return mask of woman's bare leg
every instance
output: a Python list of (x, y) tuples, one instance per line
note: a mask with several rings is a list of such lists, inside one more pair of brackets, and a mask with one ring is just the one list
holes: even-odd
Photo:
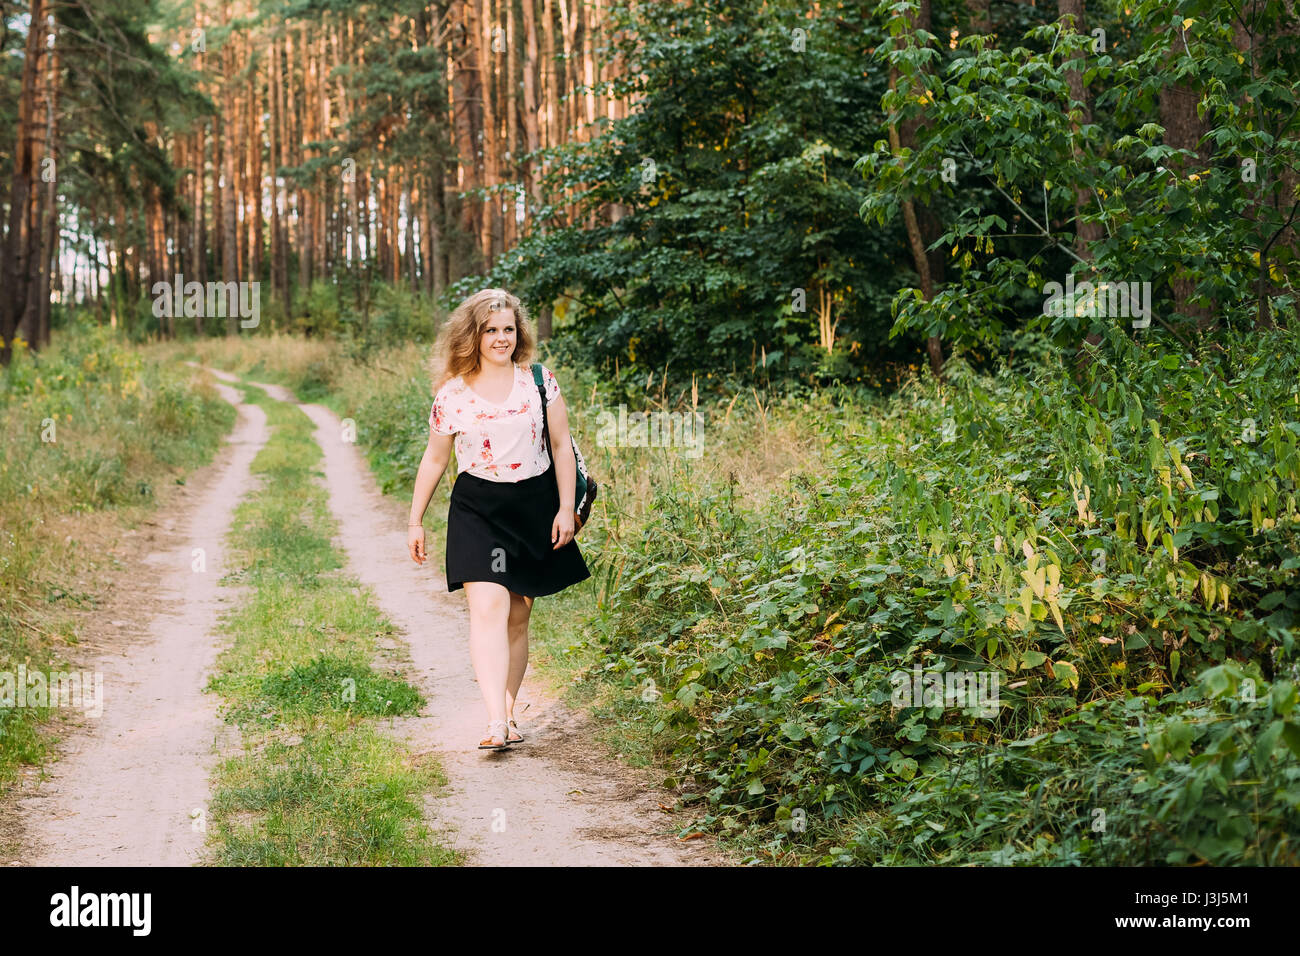
[(509, 654), (509, 670), (505, 695), (507, 719), (513, 719), (513, 712), (516, 696), (521, 686), (527, 668), (529, 648), (528, 643), (528, 630), (533, 598), (510, 592), (510, 604), (508, 620)]
[(508, 627), (511, 611), (511, 593), (502, 585), (490, 582), (466, 582), (464, 586), (469, 606), (470, 626), (470, 650), (471, 662), (484, 699), (490, 722), (507, 720), (506, 693), (511, 654)]

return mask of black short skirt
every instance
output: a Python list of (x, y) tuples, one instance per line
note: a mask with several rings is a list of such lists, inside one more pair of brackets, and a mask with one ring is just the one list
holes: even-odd
[(556, 551), (551, 540), (552, 524), (560, 505), (554, 467), (543, 474), (516, 482), (495, 482), (466, 473), (457, 474), (452, 489), (447, 523), (446, 574), (448, 592), (460, 589), (466, 581), (488, 581), (501, 584), (516, 594), (537, 597), (556, 593), (591, 576), (575, 539)]

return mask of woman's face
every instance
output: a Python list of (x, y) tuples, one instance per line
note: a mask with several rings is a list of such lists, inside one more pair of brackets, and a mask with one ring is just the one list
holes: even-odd
[(481, 334), (480, 345), (480, 356), (483, 364), (503, 366), (511, 364), (517, 341), (517, 332), (513, 311), (506, 309), (491, 312)]

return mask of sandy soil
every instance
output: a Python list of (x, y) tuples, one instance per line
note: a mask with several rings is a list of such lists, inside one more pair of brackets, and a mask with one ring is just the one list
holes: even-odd
[[(124, 550), (126, 571), (105, 608), (86, 621), (76, 653), (76, 668), (103, 673), (102, 715), (94, 718), (78, 710), (67, 725), (60, 758), (47, 765), (47, 779), (28, 773), (14, 802), (23, 853), (16, 865), (184, 865), (198, 862), (202, 855), (209, 775), (218, 753), (238, 743), (217, 716), (217, 699), (202, 691), (219, 648), (211, 635), (219, 614), (240, 598), (240, 589), (217, 585), (226, 568), (223, 542), (236, 504), (253, 488), (248, 465), (269, 436), (263, 411), (255, 406), (238, 405), (240, 394), (220, 383), (216, 388), (240, 410), (237, 425), (213, 463), (196, 473), (173, 498), (171, 510), (161, 510), (145, 556)], [(205, 571), (193, 570), (194, 548), (204, 549)]]
[[(501, 753), (475, 749), (486, 728), (486, 711), (468, 657), (468, 616), (463, 590), (448, 595), (442, 571), (442, 540), (429, 539), (430, 558), (422, 567), (411, 560), (405, 543), (409, 504), (383, 498), (358, 447), (343, 440), (340, 419), (322, 405), (300, 405), (317, 426), (316, 437), (324, 452), (323, 470), (340, 536), (335, 545), (347, 553), (351, 572), (373, 591), (379, 607), (402, 633), (411, 663), (407, 676), (430, 700), (420, 717), (392, 722), (414, 750), (436, 752), (450, 780), (450, 792), (427, 800), (429, 822), (444, 832), (443, 842), (466, 851), (474, 865), (719, 865), (725, 863), (709, 838), (678, 840), (685, 819), (667, 810), (675, 799), (655, 789), (653, 775), (607, 760), (590, 741), (591, 719), (568, 708), (526, 676), (515, 710), (524, 741)], [(293, 400), (282, 387), (263, 385), (276, 399)]]

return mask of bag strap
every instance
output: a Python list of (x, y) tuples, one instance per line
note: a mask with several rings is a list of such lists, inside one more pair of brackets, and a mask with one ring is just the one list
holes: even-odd
[(533, 363), (531, 367), (533, 378), (540, 396), (543, 418), (543, 432), (544, 446), (547, 450), (548, 456), (551, 454), (550, 449), (548, 426), (547, 404), (541, 363)]

